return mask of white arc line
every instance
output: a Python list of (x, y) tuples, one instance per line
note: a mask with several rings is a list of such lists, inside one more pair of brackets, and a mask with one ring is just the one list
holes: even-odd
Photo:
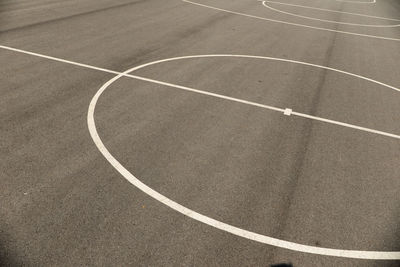
[[(249, 105), (270, 110), (281, 112), (285, 114), (288, 110), (280, 108), (245, 100), (214, 93), (208, 91), (200, 90), (180, 85), (164, 82), (152, 79), (139, 76), (133, 75), (126, 73), (122, 73), (122, 76), (133, 78), (139, 80), (157, 84), (182, 90), (204, 95), (215, 97), (220, 99), (229, 100), (235, 102)], [(385, 132), (369, 128), (359, 126), (351, 124), (328, 119), (319, 117), (297, 112), (291, 111), (291, 114), (297, 116), (310, 119), (342, 126), (362, 131), (376, 134), (397, 139), (400, 139), (400, 135)], [(176, 59), (189, 58), (202, 57), (204, 56), (193, 56), (195, 57), (190, 57), (174, 58)], [(163, 62), (167, 62), (165, 61), (160, 61), (157, 63)]]
[(267, 21), (284, 24), (294, 26), (307, 28), (326, 31), (340, 33), (357, 36), (364, 37), (379, 39), (383, 40), (396, 41), (400, 41), (400, 39), (380, 36), (371, 35), (352, 32), (343, 31), (330, 29), (328, 28), (317, 27), (300, 24), (294, 23), (262, 17), (234, 11), (229, 10), (211, 6), (187, 0), (181, 0), (184, 2), (195, 5), (207, 8), (224, 12), (228, 13), (257, 19)]
[[(308, 6), (304, 6), (296, 4), (291, 4), (282, 2), (274, 1), (265, 1), (265, 2), (283, 5), (290, 6), (298, 7), (300, 8), (316, 10), (329, 12), (342, 14), (346, 14), (363, 17), (378, 19), (393, 21), (400, 21), (399, 19), (390, 18), (375, 16), (358, 13), (354, 13), (350, 12), (340, 11), (328, 9), (314, 7)], [(261, 1), (263, 0), (259, 0), (257, 1)]]
[[(182, 59), (213, 57), (238, 57), (262, 59), (268, 59), (286, 62), (295, 63), (322, 68), (349, 75), (373, 82), (398, 91), (398, 88), (361, 76), (347, 72), (331, 68), (298, 61), (268, 57), (241, 55), (203, 55), (180, 57), (160, 60), (148, 63), (131, 69), (123, 73), (76, 62), (54, 57), (1, 45), (0, 48), (7, 50), (21, 53), (60, 62), (100, 71), (117, 75), (104, 84), (96, 93), (89, 104), (87, 120), (90, 134), (95, 144), (103, 155), (117, 171), (121, 173), (129, 182), (150, 196), (171, 208), (185, 215), (198, 221), (238, 236), (269, 245), (300, 252), (322, 255), (350, 258), (382, 260), (400, 260), (400, 252), (392, 251), (374, 251), (344, 250), (318, 247), (305, 245), (278, 239), (248, 231), (216, 220), (196, 212), (181, 205), (166, 197), (144, 184), (120, 164), (111, 154), (104, 145), (99, 136), (95, 125), (94, 116), (95, 108), (98, 100), (102, 93), (115, 81), (124, 76), (183, 89), (188, 89), (193, 92), (209, 95), (246, 104), (253, 104), (256, 106), (281, 112), (288, 113), (288, 109), (282, 109), (242, 100), (181, 86), (166, 83), (128, 74), (131, 72), (152, 65), (165, 62)], [(290, 111), (291, 115), (295, 115), (345, 126), (355, 126), (348, 124), (334, 121), (309, 115)], [(362, 130), (367, 128), (360, 127)], [(394, 138), (400, 138), (399, 135)]]
[[(267, 8), (276, 12), (277, 12), (288, 15), (306, 19), (311, 20), (324, 22), (338, 24), (353, 26), (363, 27), (380, 28), (384, 28), (399, 27), (400, 25), (400, 24), (384, 25), (363, 24), (335, 21), (310, 17), (297, 14), (285, 11), (275, 8), (274, 8), (267, 4), (268, 3), (283, 4), (279, 2), (262, 1), (262, 5)], [(308, 7), (304, 6), (296, 5), (300, 7), (306, 8)]]
[[(94, 66), (45, 55), (6, 46), (0, 45), (0, 48), (51, 60), (78, 66), (86, 68), (123, 76), (170, 87), (183, 90), (227, 100), (272, 110), (285, 113), (285, 109), (280, 108), (254, 102), (240, 99), (197, 89), (143, 77), (129, 74), (131, 72), (138, 68), (134, 68), (127, 72), (120, 72)], [(270, 60), (297, 64), (329, 70), (358, 78), (377, 84), (395, 91), (400, 92), (400, 88), (395, 87), (363, 76), (333, 68), (305, 62), (280, 58), (261, 56), (242, 55), (222, 54), (213, 54), (209, 55), (198, 55), (177, 57), (155, 61), (139, 66), (142, 68), (160, 63), (183, 59), (221, 57), (248, 58)], [(398, 139), (400, 139), (400, 135), (390, 133), (346, 123), (314, 116), (297, 112), (291, 114), (307, 118), (330, 123), (367, 132), (381, 135)]]
[[(201, 58), (222, 57), (250, 58), (257, 59), (265, 59), (277, 61), (293, 63), (325, 69), (345, 74), (359, 78), (385, 86), (400, 92), (400, 89), (373, 80), (368, 78), (347, 72), (331, 68), (299, 61), (278, 58), (246, 55), (216, 54), (218, 55), (199, 55), (178, 57), (151, 62), (140, 66), (142, 68), (156, 64), (166, 62), (183, 59)], [(285, 113), (286, 109), (271, 106), (250, 101), (240, 99), (210, 92), (196, 89), (184, 86), (160, 81), (139, 76), (128, 74), (138, 69), (137, 67), (123, 73), (122, 76), (124, 76), (140, 80), (183, 90), (227, 100), (271, 110)], [(292, 111), (291, 114), (297, 116), (337, 125), (362, 131), (376, 134), (397, 139), (400, 139), (400, 135), (390, 133), (373, 129), (342, 122), (301, 113)]]
[[(334, 256), (338, 257), (364, 259), (385, 260), (400, 260), (400, 252), (394, 251), (371, 251), (347, 250), (327, 248), (305, 245), (275, 238), (242, 229), (223, 222), (219, 221), (190, 209), (170, 199), (151, 188), (142, 182), (123, 166), (108, 150), (103, 143), (97, 131), (94, 116), (96, 105), (101, 95), (109, 86), (120, 78), (127, 75), (131, 72), (154, 64), (187, 58), (218, 57), (226, 57), (230, 56), (243, 57), (248, 57), (253, 58), (253, 56), (233, 55), (201, 55), (197, 56), (193, 56), (179, 57), (161, 60), (135, 67), (117, 75), (104, 84), (96, 93), (89, 104), (87, 120), (90, 134), (96, 146), (110, 164), (126, 179), (132, 184), (145, 193), (174, 210), (193, 219), (231, 234), (269, 245), (300, 252), (329, 256)], [(288, 112), (291, 109), (276, 109), (277, 111), (295, 114), (299, 116), (303, 116), (306, 114)], [(189, 88), (191, 92), (194, 89)], [(257, 58), (264, 58), (262, 57), (254, 57)]]

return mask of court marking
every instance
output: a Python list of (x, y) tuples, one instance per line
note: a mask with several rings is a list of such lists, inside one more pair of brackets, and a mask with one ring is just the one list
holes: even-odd
[[(7, 50), (21, 53), (56, 61), (86, 68), (123, 76), (170, 87), (183, 90), (227, 100), (272, 110), (284, 113), (285, 109), (236, 98), (223, 95), (195, 89), (188, 87), (156, 80), (152, 79), (111, 70), (90, 65), (76, 62), (32, 52), (7, 46), (0, 45), (0, 48)], [(344, 74), (365, 80), (377, 84), (395, 91), (400, 92), (400, 88), (386, 84), (370, 78), (345, 71), (315, 64), (299, 61), (280, 58), (261, 56), (240, 55), (224, 54), (213, 54), (211, 55), (200, 55), (176, 57), (168, 59), (164, 59), (142, 65), (142, 68), (159, 63), (183, 59), (199, 58), (222, 57), (250, 58), (257, 59), (264, 59), (299, 64), (328, 70)], [(372, 133), (396, 139), (400, 139), (400, 135), (377, 130), (352, 124), (306, 114), (298, 112), (292, 111), (291, 114), (301, 117), (346, 127), (370, 133)]]
[(239, 12), (229, 10), (212, 6), (207, 5), (195, 2), (188, 0), (182, 0), (183, 2), (194, 5), (228, 13), (242, 16), (261, 20), (266, 21), (284, 24), (294, 26), (307, 28), (326, 31), (351, 35), (363, 37), (373, 38), (377, 39), (393, 41), (400, 41), (400, 39), (381, 36), (371, 35), (345, 31), (331, 29), (327, 28), (319, 27), (312, 26), (289, 22), (257, 16)]
[[(7, 46), (0, 45), (0, 48), (7, 50), (21, 53), (86, 68), (114, 74), (116, 75), (102, 86), (95, 94), (90, 103), (88, 110), (87, 121), (90, 134), (96, 146), (113, 167), (131, 183), (148, 195), (161, 202), (171, 208), (185, 215), (198, 221), (235, 235), (269, 245), (300, 252), (329, 256), (364, 259), (387, 260), (400, 260), (400, 252), (392, 251), (374, 251), (344, 250), (318, 247), (305, 245), (278, 239), (248, 231), (216, 220), (189, 209), (160, 194), (143, 183), (122, 166), (110, 153), (104, 145), (98, 135), (94, 119), (94, 113), (97, 102), (102, 93), (114, 82), (123, 76), (185, 90), (254, 106), (281, 112), (285, 115), (296, 115), (331, 123), (334, 122), (327, 119), (320, 118), (305, 114), (294, 112), (290, 109), (283, 109), (243, 100), (217, 94), (163, 82), (129, 74), (131, 72), (152, 65), (165, 62), (182, 59), (212, 57), (242, 57), (249, 58), (268, 59), (292, 63), (297, 63), (326, 69), (356, 77), (382, 85), (397, 91), (400, 89), (359, 75), (327, 67), (299, 61), (259, 56), (237, 55), (202, 55), (171, 58), (155, 61), (132, 68), (124, 72), (120, 72), (54, 57), (28, 51)], [(342, 122), (343, 126), (357, 129), (357, 127)], [(400, 139), (400, 136), (394, 134), (394, 138)]]
[[(400, 19), (389, 18), (377, 16), (368, 15), (359, 13), (354, 13), (350, 12), (340, 11), (328, 9), (314, 7), (308, 6), (304, 6), (296, 4), (293, 4), (275, 1), (269, 1), (271, 0), (267, 1), (266, 2), (284, 5), (297, 7), (301, 8), (317, 10), (322, 11), (330, 12), (334, 13), (347, 14), (351, 15), (364, 17), (378, 19), (393, 21), (400, 21)], [(261, 1), (263, 0), (259, 0), (257, 1)]]
[[(197, 55), (193, 56), (177, 57), (155, 61), (132, 68), (124, 72), (119, 74), (108, 81), (96, 92), (91, 101), (88, 110), (87, 121), (90, 134), (94, 142), (99, 150), (110, 164), (126, 179), (132, 184), (145, 193), (174, 210), (180, 213), (205, 224), (235, 235), (265, 244), (295, 251), (314, 254), (347, 258), (383, 260), (400, 260), (400, 252), (394, 251), (373, 251), (345, 250), (319, 247), (300, 244), (271, 237), (242, 229), (214, 219), (190, 209), (172, 200), (153, 189), (142, 182), (124, 167), (107, 149), (98, 134), (94, 118), (94, 113), (98, 100), (105, 90), (116, 81), (124, 76), (136, 78), (138, 76), (130, 75), (129, 73), (152, 65), (175, 60), (195, 58), (214, 57), (237, 57), (267, 59), (276, 59), (276, 58), (242, 55)], [(281, 112), (288, 116), (292, 114), (296, 115), (299, 114), (287, 108), (283, 109), (267, 106), (266, 108)], [(198, 90), (190, 88), (157, 81), (156, 83), (185, 90), (198, 92)], [(217, 97), (231, 100), (230, 97), (226, 98), (226, 96), (217, 95)], [(206, 95), (216, 96), (216, 94), (207, 92)], [(255, 103), (258, 106), (263, 107), (263, 105)], [(278, 59), (280, 61), (287, 61), (289, 60)], [(309, 65), (308, 63), (303, 65)]]
[[(362, 27), (381, 28), (386, 28), (399, 27), (400, 25), (400, 24), (384, 25), (380, 24), (373, 25), (375, 24), (362, 24), (356, 23), (342, 22), (329, 20), (310, 17), (297, 14), (285, 11), (272, 7), (266, 3), (282, 4), (281, 2), (275, 2), (258, 0), (263, 3), (261, 4), (265, 7), (276, 12), (305, 19), (324, 22), (338, 24), (345, 25)], [(297, 7), (308, 8), (307, 6), (296, 5)], [(284, 3), (283, 3), (284, 6), (286, 4)]]

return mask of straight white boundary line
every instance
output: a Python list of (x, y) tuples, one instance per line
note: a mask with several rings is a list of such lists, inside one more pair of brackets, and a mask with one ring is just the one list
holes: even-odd
[[(200, 55), (177, 57), (156, 61), (140, 66), (141, 68), (160, 63), (184, 59), (202, 58), (223, 57), (247, 58), (260, 59), (266, 59), (275, 61), (286, 62), (321, 68), (345, 74), (379, 84), (394, 90), (400, 92), (400, 89), (373, 80), (362, 76), (339, 70), (314, 64), (293, 60), (269, 57), (242, 55), (222, 54), (212, 55)], [(140, 68), (136, 67), (122, 74), (124, 76), (136, 79), (182, 90), (227, 100), (271, 110), (285, 113), (285, 109), (236, 98), (201, 90), (196, 89), (180, 85), (169, 83), (147, 78), (129, 74), (126, 74)], [(390, 133), (360, 126), (310, 115), (294, 111), (290, 114), (297, 116), (315, 120), (354, 129), (397, 139), (400, 139), (400, 135)]]
[[(271, 58), (234, 55), (202, 55), (198, 56), (194, 56), (180, 57), (156, 61), (135, 67), (117, 75), (104, 84), (95, 94), (90, 103), (88, 110), (87, 122), (91, 137), (99, 150), (110, 164), (124, 177), (132, 184), (145, 193), (174, 210), (193, 219), (231, 234), (265, 244), (295, 251), (314, 254), (347, 258), (382, 260), (400, 260), (400, 252), (390, 251), (369, 251), (347, 250), (317, 247), (287, 241), (263, 235), (236, 227), (226, 223), (219, 221), (190, 209), (170, 199), (151, 188), (142, 182), (124, 167), (108, 150), (103, 143), (97, 131), (94, 116), (96, 105), (103, 92), (113, 83), (123, 76), (128, 76), (130, 72), (152, 65), (164, 62), (186, 58), (216, 57), (244, 57), (269, 59)], [(283, 110), (285, 115), (295, 114), (289, 109)], [(190, 89), (191, 92), (194, 89), (178, 86), (179, 89)], [(282, 108), (276, 110), (282, 113)], [(166, 84), (168, 87), (172, 84)]]
[[(272, 7), (266, 3), (282, 4), (285, 5), (285, 3), (277, 2), (266, 1), (258, 0), (263, 3), (261, 4), (265, 7), (276, 12), (277, 12), (288, 15), (306, 19), (311, 20), (324, 22), (338, 24), (345, 25), (362, 27), (381, 28), (390, 28), (399, 27), (400, 25), (400, 24), (385, 25), (381, 24), (380, 25), (368, 24), (351, 23), (347, 22), (342, 22), (329, 20), (310, 17), (297, 14), (285, 11)], [(296, 5), (297, 7), (308, 8), (307, 6)], [(295, 5), (287, 4), (286, 5), (293, 6)]]
[[(347, 14), (351, 15), (364, 17), (378, 19), (393, 21), (400, 21), (400, 19), (389, 18), (376, 16), (369, 15), (357, 13), (353, 13), (349, 12), (341, 11), (327, 9), (314, 7), (308, 6), (304, 6), (296, 4), (285, 3), (276, 1), (269, 1), (271, 0), (265, 2), (271, 3), (289, 6), (299, 7), (300, 8), (316, 10), (329, 12), (343, 14)], [(258, 0), (261, 1), (263, 0)]]
[[(139, 76), (129, 74), (125, 72), (123, 73), (103, 68), (96, 67), (91, 65), (76, 62), (54, 57), (15, 48), (0, 45), (0, 48), (47, 59), (91, 69), (113, 74), (125, 76), (139, 80), (157, 84), (191, 92), (236, 102), (285, 113), (285, 109), (236, 98), (214, 93), (179, 85), (156, 80)], [(221, 57), (251, 58), (256, 59), (264, 59), (283, 62), (299, 64), (328, 70), (344, 74), (365, 80), (396, 91), (400, 93), (400, 89), (390, 85), (359, 75), (333, 68), (310, 63), (293, 60), (279, 58), (260, 56), (241, 55), (223, 54), (213, 54), (211, 55), (200, 55), (177, 57), (152, 62), (141, 66), (141, 68), (160, 63), (183, 59)], [(310, 115), (298, 112), (293, 112), (292, 115), (298, 116), (324, 122), (342, 126), (362, 131), (376, 134), (396, 139), (400, 139), (400, 135), (377, 130), (369, 128), (333, 120)], [(131, 72), (137, 69), (136, 67), (127, 72)]]
[[(104, 145), (99, 136), (96, 127), (94, 119), (95, 108), (98, 100), (102, 93), (115, 81), (124, 76), (193, 92), (251, 105), (284, 113), (284, 115), (294, 115), (340, 125), (361, 130), (369, 129), (344, 123), (334, 121), (301, 113), (293, 112), (290, 108), (282, 109), (252, 102), (212, 93), (150, 79), (128, 74), (131, 72), (152, 65), (165, 62), (182, 59), (213, 57), (241, 57), (261, 59), (269, 59), (279, 61), (303, 64), (304, 65), (318, 67), (361, 78), (390, 88), (399, 91), (400, 89), (365, 77), (331, 68), (303, 62), (291, 60), (268, 57), (240, 55), (202, 55), (181, 57), (159, 60), (136, 67), (124, 72), (123, 73), (76, 62), (1, 45), (0, 48), (68, 64), (109, 73), (116, 74), (116, 76), (108, 81), (100, 88), (92, 99), (89, 106), (87, 119), (89, 131), (95, 144), (103, 155), (117, 171), (121, 173), (127, 180), (145, 193), (173, 209), (185, 215), (198, 221), (238, 236), (266, 244), (295, 251), (320, 255), (350, 258), (382, 260), (400, 260), (400, 252), (392, 251), (370, 251), (344, 250), (318, 247), (299, 244), (274, 238), (259, 234), (236, 227), (216, 220), (196, 212), (181, 205), (166, 197), (144, 184), (120, 164), (111, 154)], [(400, 136), (395, 135), (391, 137), (399, 139)]]
[(38, 57), (48, 59), (50, 60), (64, 63), (81, 67), (96, 70), (113, 74), (120, 74), (120, 72), (114, 71), (108, 69), (97, 67), (90, 65), (72, 61), (50, 56), (29, 51), (11, 47), (2, 45), (0, 45), (1, 50), (2, 49), (20, 53)]
[[(85, 64), (63, 59), (36, 53), (7, 46), (0, 45), (0, 48), (47, 59), (86, 68), (123, 76), (143, 81), (149, 82), (195, 93), (211, 96), (218, 98), (267, 109), (284, 113), (285, 109), (262, 104), (232, 97), (195, 89), (189, 87), (165, 82), (120, 72)], [(344, 74), (365, 80), (382, 86), (400, 92), (400, 89), (388, 84), (383, 83), (366, 77), (349, 72), (336, 69), (315, 64), (294, 60), (279, 58), (259, 56), (240, 55), (222, 54), (215, 55), (200, 55), (177, 57), (152, 62), (141, 66), (142, 68), (159, 63), (183, 59), (199, 58), (224, 57), (249, 58), (260, 59), (264, 59), (299, 64), (312, 67), (324, 69)], [(400, 139), (400, 135), (390, 133), (360, 126), (310, 115), (298, 112), (292, 112), (293, 115), (301, 117), (320, 121), (342, 126), (362, 131), (376, 134), (397, 139)], [(138, 68), (133, 68), (128, 72), (131, 72)]]
[(228, 13), (257, 19), (267, 21), (284, 24), (294, 26), (307, 28), (326, 31), (340, 33), (357, 36), (364, 37), (374, 38), (377, 39), (393, 41), (400, 41), (400, 39), (380, 36), (371, 35), (351, 32), (336, 30), (331, 29), (327, 28), (317, 27), (300, 24), (294, 23), (278, 20), (257, 16), (239, 12), (237, 12), (229, 10), (211, 6), (187, 0), (181, 0), (184, 2), (195, 5), (207, 8), (224, 12)]

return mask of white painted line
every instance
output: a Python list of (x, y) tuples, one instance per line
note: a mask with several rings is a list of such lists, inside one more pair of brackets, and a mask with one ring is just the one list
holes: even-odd
[(393, 134), (368, 128), (355, 125), (347, 123), (345, 123), (333, 120), (323, 118), (306, 114), (292, 111), (292, 115), (315, 120), (323, 122), (329, 123), (346, 127), (358, 130), (367, 132), (381, 135), (393, 138), (400, 139), (400, 135)]
[(289, 25), (306, 28), (326, 31), (331, 32), (341, 33), (351, 35), (363, 37), (373, 38), (377, 39), (393, 41), (400, 41), (400, 39), (380, 36), (371, 35), (352, 32), (336, 30), (327, 28), (317, 27), (300, 24), (294, 23), (262, 17), (234, 11), (229, 10), (211, 6), (187, 0), (181, 0), (184, 2), (195, 5), (207, 8), (224, 12), (228, 13), (257, 19), (267, 21), (284, 24)]
[[(123, 166), (107, 149), (101, 139), (97, 131), (94, 116), (96, 105), (103, 92), (113, 83), (123, 76), (128, 76), (130, 72), (152, 65), (164, 62), (188, 58), (217, 57), (229, 57), (229, 55), (201, 55), (195, 56), (179, 57), (161, 60), (135, 67), (119, 74), (107, 82), (96, 92), (89, 105), (87, 121), (91, 137), (99, 150), (111, 165), (124, 177), (132, 184), (150, 196), (176, 211), (193, 219), (231, 234), (269, 245), (300, 252), (329, 256), (364, 259), (383, 260), (400, 260), (400, 251), (371, 251), (349, 250), (326, 248), (319, 247), (300, 244), (279, 239), (260, 234), (236, 227), (196, 212), (172, 200), (156, 191), (143, 183)], [(236, 57), (244, 57), (255, 58), (252, 56), (248, 56), (230, 55)], [(323, 118), (324, 122), (333, 122)], [(305, 114), (295, 113), (299, 116), (303, 116)], [(271, 59), (272, 58), (256, 57), (257, 58)], [(176, 88), (180, 89), (183, 87), (179, 86)], [(170, 87), (172, 84), (168, 84)], [(279, 112), (281, 109), (277, 109)]]
[(93, 66), (76, 62), (63, 59), (45, 55), (43, 54), (36, 53), (25, 50), (23, 50), (7, 46), (0, 45), (0, 48), (3, 49), (15, 52), (21, 53), (38, 57), (60, 62), (78, 66), (90, 69), (96, 70), (113, 74), (119, 74), (119, 72), (106, 69)]
[(294, 115), (306, 118), (329, 123), (337, 125), (362, 131), (376, 134), (397, 139), (400, 139), (400, 135), (385, 132), (364, 127), (359, 126), (351, 124), (323, 118), (302, 113), (294, 112), (290, 109), (284, 109), (267, 105), (245, 100), (214, 93), (202, 90), (194, 89), (189, 87), (160, 81), (139, 76), (124, 73), (122, 76), (128, 77), (165, 86), (195, 93), (214, 97), (235, 102), (249, 105), (257, 107), (280, 112), (287, 116)]
[[(129, 74), (129, 73), (142, 68), (160, 63), (183, 59), (217, 57), (235, 57), (263, 59), (294, 63), (322, 68), (357, 77), (399, 91), (400, 89), (362, 76), (339, 70), (313, 64), (292, 60), (268, 57), (241, 55), (200, 55), (170, 58), (156, 61), (141, 65), (128, 70), (122, 73), (89, 65), (28, 51), (0, 45), (0, 48), (29, 55), (100, 71), (117, 75), (104, 84), (96, 93), (92, 99), (89, 106), (87, 120), (90, 133), (95, 144), (103, 155), (117, 171), (121, 173), (128, 181), (148, 195), (161, 202), (171, 208), (185, 215), (198, 221), (235, 235), (255, 241), (278, 247), (300, 252), (331, 256), (350, 258), (385, 260), (400, 260), (400, 252), (394, 251), (371, 251), (345, 250), (319, 247), (304, 245), (275, 238), (259, 234), (236, 227), (216, 220), (196, 212), (181, 205), (166, 197), (144, 184), (120, 164), (111, 154), (104, 145), (99, 136), (96, 127), (94, 119), (94, 114), (96, 105), (99, 98), (106, 89), (115, 81), (124, 76), (159, 84), (201, 94), (220, 98), (284, 113), (289, 111), (283, 109), (243, 100), (173, 84), (137, 76)], [(330, 123), (395, 138), (400, 140), (400, 136), (353, 125), (295, 112), (291, 112), (291, 114), (307, 118)]]
[[(280, 9), (274, 8), (267, 4), (268, 3), (281, 4), (283, 3), (278, 2), (264, 1), (261, 0), (263, 6), (273, 11), (288, 15), (302, 18), (310, 20), (325, 22), (330, 23), (346, 25), (352, 26), (365, 27), (386, 28), (395, 27), (399, 27), (400, 25), (400, 24), (384, 25), (378, 24), (380, 25), (366, 24), (361, 24), (355, 23), (343, 22), (328, 20), (315, 18), (301, 15), (281, 10)], [(296, 6), (304, 8), (308, 8), (309, 7), (305, 6), (296, 5)], [(292, 5), (290, 4), (286, 4), (284, 2), (283, 5)]]
[(284, 115), (289, 116), (292, 114), (292, 109), (286, 108), (284, 111)]
[[(90, 65), (67, 60), (28, 51), (7, 46), (0, 45), (0, 48), (3, 49), (34, 56), (86, 68), (132, 78), (161, 85), (205, 95), (240, 103), (267, 109), (284, 113), (285, 109), (280, 108), (254, 102), (240, 99), (223, 95), (174, 84), (143, 77), (129, 74), (129, 72), (142, 68), (160, 63), (184, 59), (203, 58), (231, 57), (238, 58), (247, 58), (278, 61), (297, 64), (324, 69), (351, 76), (365, 80), (396, 91), (400, 93), (400, 88), (395, 87), (375, 80), (370, 78), (337, 69), (310, 63), (299, 61), (280, 58), (261, 56), (242, 55), (222, 54), (201, 55), (185, 56), (159, 60), (142, 65), (129, 70), (129, 71), (122, 73), (115, 71)], [(394, 138), (400, 139), (400, 136), (398, 135), (350, 124), (307, 115), (309, 119), (314, 119), (318, 118), (318, 120), (355, 129), (378, 134)], [(302, 114), (302, 118), (306, 116), (306, 114), (296, 113), (296, 115)]]
[[(314, 7), (308, 6), (304, 6), (296, 4), (292, 4), (275, 1), (267, 1), (265, 2), (276, 4), (284, 5), (288, 6), (292, 6), (301, 8), (308, 9), (323, 11), (327, 12), (343, 14), (347, 14), (357, 16), (370, 18), (379, 19), (391, 21), (400, 21), (400, 19), (389, 18), (376, 16), (368, 15), (364, 14), (347, 12), (321, 8)], [(263, 0), (259, 0), (257, 1), (261, 1)]]
[[(299, 61), (279, 58), (259, 56), (222, 54), (218, 54), (214, 55), (199, 55), (178, 57), (160, 60), (141, 65), (121, 74), (123, 76), (124, 76), (140, 80), (170, 87), (182, 90), (227, 100), (258, 107), (284, 113), (290, 111), (280, 108), (254, 102), (240, 99), (223, 95), (179, 85), (164, 82), (152, 79), (129, 74), (129, 73), (142, 68), (153, 65), (166, 62), (184, 59), (203, 58), (229, 57), (240, 58), (248, 58), (269, 60), (292, 63), (297, 64), (320, 68), (344, 74), (365, 80), (388, 88), (400, 92), (400, 89), (363, 76), (328, 67), (323, 66)], [(289, 114), (330, 123), (370, 133), (374, 133), (380, 135), (397, 139), (400, 139), (400, 135), (385, 132), (347, 123), (337, 121), (291, 111)]]
[(202, 90), (199, 90), (184, 86), (165, 82), (133, 75), (127, 74), (123, 74), (123, 76), (124, 76), (144, 81), (153, 83), (170, 87), (199, 94), (215, 97), (220, 99), (229, 100), (235, 102), (249, 105), (262, 108), (280, 112), (284, 112), (284, 110), (283, 109), (267, 105), (249, 101), (236, 98), (223, 95), (210, 92)]

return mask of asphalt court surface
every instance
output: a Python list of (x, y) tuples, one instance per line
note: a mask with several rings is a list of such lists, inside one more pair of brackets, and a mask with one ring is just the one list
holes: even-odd
[[(290, 261), (294, 266), (398, 266), (400, 257), (399, 209), (400, 165), (400, 86), (400, 32), (399, 27), (374, 27), (345, 24), (394, 25), (400, 18), (400, 3), (389, 0), (365, 3), (324, 0), (306, 1), (230, 1), (226, 0), (63, 1), (0, 1), (1, 119), (0, 258), (3, 265), (52, 266), (90, 265), (147, 266), (266, 266)], [(88, 109), (94, 96), (113, 77), (131, 68), (160, 60), (196, 55), (211, 55), (203, 58), (182, 58), (146, 66), (116, 80), (98, 97), (93, 118), (101, 144), (94, 138)], [(249, 104), (244, 101), (278, 108), (392, 134), (392, 137), (297, 116)], [(163, 195), (158, 202), (149, 190), (141, 191), (106, 157), (101, 145), (128, 171), (151, 189)], [(279, 240), (277, 245), (240, 236), (247, 231)], [(165, 197), (189, 209), (189, 214), (175, 208)], [(343, 255), (328, 256), (330, 249), (334, 249)], [(241, 231), (232, 234), (228, 226), (237, 227)], [(212, 219), (223, 226), (206, 225)], [(302, 252), (302, 246), (307, 246), (308, 253)], [(246, 56), (258, 56), (271, 58), (250, 58)], [(301, 63), (332, 68), (326, 69)], [(198, 218), (195, 212), (207, 217)]]

